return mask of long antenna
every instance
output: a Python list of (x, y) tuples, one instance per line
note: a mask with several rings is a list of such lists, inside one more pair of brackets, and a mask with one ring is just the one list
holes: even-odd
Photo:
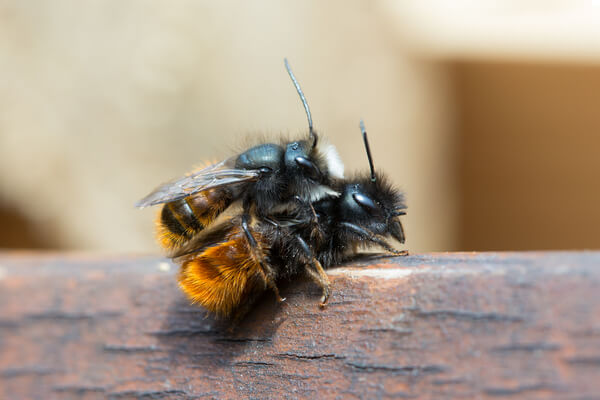
[(309, 107), (305, 97), (301, 88), (295, 76), (292, 71), (287, 59), (288, 58), (284, 58), (284, 63), (287, 71), (295, 87), (305, 109), (308, 121), (309, 127), (309, 135), (313, 140), (316, 145), (316, 136), (313, 131), (313, 124), (311, 115)]
[(362, 133), (366, 151), (368, 159), (371, 172), (371, 180), (372, 182), (376, 182), (376, 176), (375, 174), (373, 162), (370, 150), (369, 142), (368, 141), (367, 134), (363, 120), (361, 118), (360, 123), (360, 128)]

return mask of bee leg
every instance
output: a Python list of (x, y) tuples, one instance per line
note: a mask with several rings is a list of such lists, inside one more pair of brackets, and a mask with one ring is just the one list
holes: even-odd
[(312, 264), (305, 264), (306, 270), (309, 275), (322, 289), (322, 296), (320, 302), (320, 307), (325, 307), (329, 298), (330, 292), (330, 283), (327, 276), (318, 260), (314, 259)]
[(314, 208), (313, 204), (308, 201), (303, 199), (299, 196), (295, 196), (295, 201), (302, 207), (310, 209), (310, 214), (307, 221), (303, 222), (309, 225), (311, 229), (310, 234), (311, 243), (317, 242), (321, 242), (323, 239), (323, 233), (321, 227), (319, 223), (318, 216)]
[(281, 297), (273, 276), (273, 269), (265, 262), (263, 250), (252, 234), (248, 225), (248, 215), (244, 214), (242, 217), (242, 228), (246, 236), (251, 249), (252, 257), (258, 262), (261, 267), (261, 273), (265, 283), (269, 289), (273, 290), (278, 301), (282, 303), (286, 299)]
[(312, 203), (304, 199), (303, 199), (299, 196), (295, 196), (294, 199), (297, 203), (299, 203), (301, 207), (306, 207), (310, 208), (311, 213), (309, 219), (310, 217), (309, 223), (312, 224), (318, 224), (318, 217)]
[(381, 238), (358, 226), (351, 223), (345, 222), (341, 222), (342, 226), (361, 236), (365, 240), (367, 240), (376, 244), (380, 246), (385, 249), (388, 253), (399, 256), (409, 255), (406, 250), (398, 250), (393, 248), (388, 242)]
[(296, 238), (309, 261), (309, 262), (305, 264), (305, 268), (310, 277), (320, 286), (322, 290), (321, 307), (325, 306), (328, 300), (330, 293), (330, 283), (328, 277), (323, 268), (320, 262), (314, 257), (313, 253), (308, 245), (300, 236), (296, 236)]

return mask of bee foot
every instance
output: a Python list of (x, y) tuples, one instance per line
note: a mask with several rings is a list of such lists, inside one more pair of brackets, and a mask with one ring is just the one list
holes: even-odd
[(329, 298), (329, 294), (328, 293), (323, 295), (320, 301), (320, 305), (319, 303), (320, 308), (325, 308), (327, 304)]

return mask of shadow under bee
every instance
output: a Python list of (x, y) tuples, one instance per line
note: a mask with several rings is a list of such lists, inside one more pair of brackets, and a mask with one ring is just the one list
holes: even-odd
[[(288, 301), (279, 302), (271, 291), (266, 291), (256, 302), (248, 313), (239, 320), (216, 317), (200, 306), (191, 304), (182, 295), (168, 307), (168, 311), (160, 329), (150, 334), (158, 339), (159, 347), (165, 350), (168, 355), (169, 363), (176, 365), (186, 365), (193, 368), (204, 368), (212, 366), (219, 367), (227, 366), (234, 359), (245, 352), (249, 346), (266, 345), (270, 344), (279, 327), (288, 317)], [(282, 286), (282, 295), (286, 296), (291, 288), (287, 284)], [(319, 292), (315, 287), (314, 291), (306, 294), (318, 298)], [(297, 297), (297, 292), (290, 295)]]

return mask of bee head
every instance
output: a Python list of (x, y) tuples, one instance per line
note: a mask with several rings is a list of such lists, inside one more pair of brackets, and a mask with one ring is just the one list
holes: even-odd
[(360, 120), (360, 127), (370, 168), (370, 175), (356, 178), (345, 183), (341, 192), (339, 212), (343, 222), (353, 223), (371, 232), (371, 234), (385, 236), (390, 235), (403, 244), (405, 239), (399, 216), (405, 215), (406, 206), (403, 194), (389, 183), (383, 175), (375, 172), (364, 122)]
[(310, 110), (303, 92), (286, 59), (284, 59), (285, 66), (300, 98), (306, 113), (309, 127), (308, 138), (292, 142), (287, 144), (284, 157), (286, 170), (290, 179), (295, 182), (294, 186), (296, 191), (302, 194), (307, 200), (316, 201), (328, 195), (338, 195), (328, 187), (330, 178), (343, 178), (343, 165), (335, 147), (319, 140), (318, 136), (314, 130)]
[(319, 183), (323, 180), (323, 173), (313, 158), (313, 149), (310, 143), (305, 140), (299, 140), (287, 144), (284, 157), (286, 170), (290, 171), (295, 174), (299, 174), (303, 177)]
[(343, 187), (338, 210), (341, 221), (355, 224), (375, 235), (391, 236), (403, 244), (405, 239), (399, 216), (404, 215), (406, 207), (403, 194), (387, 182), (384, 176), (380, 174), (375, 174), (376, 181), (372, 181), (372, 175), (359, 177), (346, 183)]
[(287, 144), (285, 152), (285, 166), (287, 170), (292, 171), (315, 182), (327, 184), (330, 177), (337, 179), (343, 179), (344, 167), (340, 157), (335, 147), (325, 141), (318, 141), (316, 133), (314, 131), (308, 139), (299, 140)]

